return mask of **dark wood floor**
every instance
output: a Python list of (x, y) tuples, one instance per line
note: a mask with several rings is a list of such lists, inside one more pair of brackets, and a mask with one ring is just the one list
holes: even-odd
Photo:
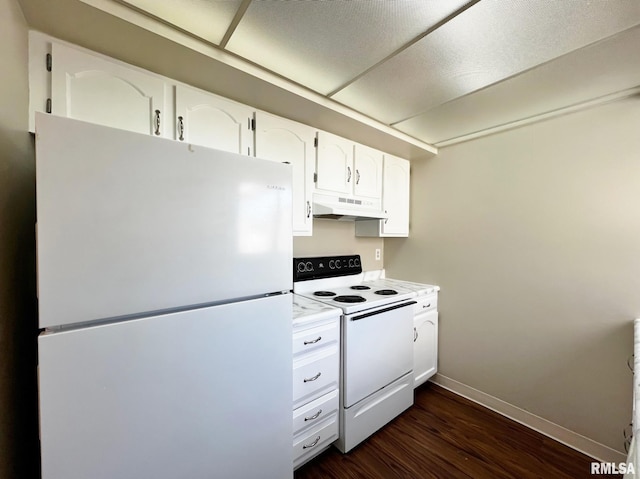
[(590, 465), (592, 459), (545, 436), (431, 383), (416, 389), (415, 405), (346, 455), (342, 455), (337, 449), (331, 448), (295, 472), (295, 479), (340, 479), (344, 478), (389, 479), (399, 478), (488, 479), (511, 478), (569, 479), (619, 477), (612, 475), (590, 475)]

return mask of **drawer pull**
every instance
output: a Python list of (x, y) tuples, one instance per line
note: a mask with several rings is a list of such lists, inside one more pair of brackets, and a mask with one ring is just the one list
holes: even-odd
[(430, 303), (426, 305), (423, 305), (423, 309), (428, 308), (431, 306), (431, 303)]
[(314, 420), (318, 418), (322, 412), (322, 409), (320, 409), (317, 413), (311, 416), (303, 418), (305, 422), (310, 420)]
[(304, 345), (314, 344), (320, 341), (322, 338), (320, 335), (317, 339), (309, 341), (304, 341)]
[(316, 446), (320, 439), (320, 435), (318, 435), (312, 443), (303, 445), (303, 449), (311, 448), (312, 447)]
[(305, 383), (317, 380), (321, 375), (321, 372), (318, 372), (316, 375), (310, 378), (306, 378), (304, 379), (304, 383)]

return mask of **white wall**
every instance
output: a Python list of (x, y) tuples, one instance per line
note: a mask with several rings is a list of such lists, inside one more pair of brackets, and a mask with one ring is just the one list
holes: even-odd
[(39, 466), (37, 418), (36, 361), (37, 318), (35, 308), (35, 248), (34, 233), (35, 211), (35, 166), (32, 141), (27, 131), (28, 83), (27, 60), (27, 26), (16, 0), (0, 0), (0, 63), (2, 67), (2, 79), (0, 91), (0, 479), (37, 477)]
[(640, 99), (633, 98), (443, 149), (435, 159), (412, 163), (412, 187), (411, 238), (385, 240), (386, 266), (390, 275), (441, 285), (440, 373), (616, 450), (623, 451), (623, 428), (631, 422), (631, 374), (626, 363), (632, 352), (632, 320), (640, 315)]

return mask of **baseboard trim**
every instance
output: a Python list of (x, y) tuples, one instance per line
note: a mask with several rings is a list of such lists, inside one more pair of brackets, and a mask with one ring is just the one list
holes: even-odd
[(626, 455), (609, 447), (599, 443), (504, 401), (440, 374), (435, 374), (430, 381), (458, 395), (466, 398), (555, 440), (601, 462), (613, 462), (618, 463), (626, 461)]

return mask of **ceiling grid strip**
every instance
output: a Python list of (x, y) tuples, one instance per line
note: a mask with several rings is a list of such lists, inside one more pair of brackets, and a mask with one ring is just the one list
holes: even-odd
[(384, 58), (368, 68), (325, 95), (330, 98), (347, 87), (399, 54), (421, 40), (473, 6), (482, 0), (472, 0), (425, 31), (400, 47), (388, 55)]

